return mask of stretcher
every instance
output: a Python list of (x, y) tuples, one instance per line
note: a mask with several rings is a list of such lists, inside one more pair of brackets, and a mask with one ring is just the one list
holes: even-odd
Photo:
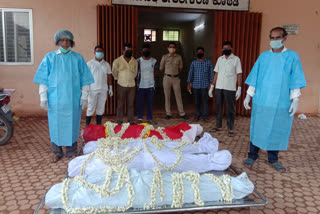
[[(265, 206), (268, 202), (267, 198), (263, 195), (255, 188), (251, 194), (246, 197), (242, 199), (234, 200), (230, 203), (231, 202), (221, 202), (217, 201), (211, 202), (205, 202), (204, 206), (195, 206), (193, 203), (189, 204), (184, 204), (182, 208), (172, 208), (169, 206), (164, 206), (160, 208), (156, 209), (149, 210), (139, 209), (130, 209), (123, 213), (130, 214), (142, 214), (165, 213), (188, 212), (199, 212), (204, 211), (221, 209), (236, 208), (248, 208), (252, 207)], [(240, 174), (232, 165), (225, 171), (221, 172), (214, 171), (210, 172), (217, 176), (220, 176), (224, 174), (228, 174), (232, 176), (236, 176)], [(66, 214), (65, 210), (61, 209), (50, 209), (48, 213), (51, 214)], [(37, 208), (34, 213), (37, 214), (43, 205), (45, 199), (45, 195), (40, 202)], [(111, 214), (109, 213), (102, 213), (105, 214)]]

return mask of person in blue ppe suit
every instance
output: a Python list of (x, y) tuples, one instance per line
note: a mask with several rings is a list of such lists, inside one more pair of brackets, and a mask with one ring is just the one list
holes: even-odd
[(286, 171), (285, 167), (278, 161), (278, 154), (280, 150), (287, 150), (293, 119), (298, 107), (299, 96), (301, 95), (300, 89), (306, 87), (306, 82), (299, 56), (296, 52), (286, 48), (284, 44), (287, 38), (287, 33), (285, 29), (277, 26), (270, 31), (270, 42), (271, 50), (263, 52), (259, 57), (245, 82), (249, 86), (246, 97), (244, 101), (244, 105), (247, 110), (250, 109), (249, 103), (252, 97), (252, 107), (250, 131), (250, 150), (248, 154), (248, 158), (244, 162), (245, 166), (251, 168), (258, 156), (259, 149), (267, 150), (268, 155), (268, 160), (272, 167), (278, 171), (282, 172)]
[(74, 38), (72, 33), (67, 30), (60, 30), (54, 35), (55, 44), (60, 47), (58, 50), (46, 54), (40, 65), (34, 78), (34, 82), (39, 84), (40, 106), (48, 111), (48, 118), (51, 143), (51, 149), (53, 153), (50, 159), (51, 162), (56, 162), (63, 157), (62, 146), (66, 146), (66, 157), (75, 157), (77, 152), (77, 142), (79, 133), (82, 107), (83, 109), (87, 104), (87, 97), (88, 85), (94, 82), (93, 77), (85, 61), (81, 55), (71, 50), (74, 45)]

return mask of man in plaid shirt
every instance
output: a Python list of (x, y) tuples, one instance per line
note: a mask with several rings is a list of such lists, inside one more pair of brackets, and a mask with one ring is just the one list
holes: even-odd
[[(195, 102), (196, 114), (196, 120), (200, 120), (201, 115), (205, 123), (208, 119), (208, 89), (213, 79), (214, 74), (213, 69), (212, 63), (204, 57), (205, 52), (203, 47), (198, 47), (196, 51), (197, 53), (197, 59), (192, 62), (188, 76), (188, 90), (190, 94), (193, 93), (194, 98)], [(202, 102), (202, 115), (200, 108)], [(192, 84), (192, 93), (191, 90), (191, 82)]]

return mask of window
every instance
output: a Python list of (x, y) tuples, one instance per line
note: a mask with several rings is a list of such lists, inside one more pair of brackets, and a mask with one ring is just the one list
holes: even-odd
[(144, 29), (144, 42), (156, 42), (156, 30), (150, 29)]
[(17, 65), (23, 65), (21, 64), (32, 65), (33, 63), (33, 57), (32, 18), (32, 9), (4, 9), (0, 8), (0, 64)]
[(177, 30), (164, 30), (163, 33), (163, 40), (166, 41), (179, 41), (179, 31)]

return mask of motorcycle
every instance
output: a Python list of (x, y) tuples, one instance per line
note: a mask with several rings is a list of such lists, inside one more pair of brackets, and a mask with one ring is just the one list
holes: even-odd
[(10, 96), (14, 93), (15, 89), (4, 89), (0, 88), (0, 145), (3, 145), (9, 141), (13, 135), (14, 129), (13, 122), (17, 121), (19, 118), (15, 116), (13, 112), (11, 111), (11, 107), (9, 103), (10, 101)]

